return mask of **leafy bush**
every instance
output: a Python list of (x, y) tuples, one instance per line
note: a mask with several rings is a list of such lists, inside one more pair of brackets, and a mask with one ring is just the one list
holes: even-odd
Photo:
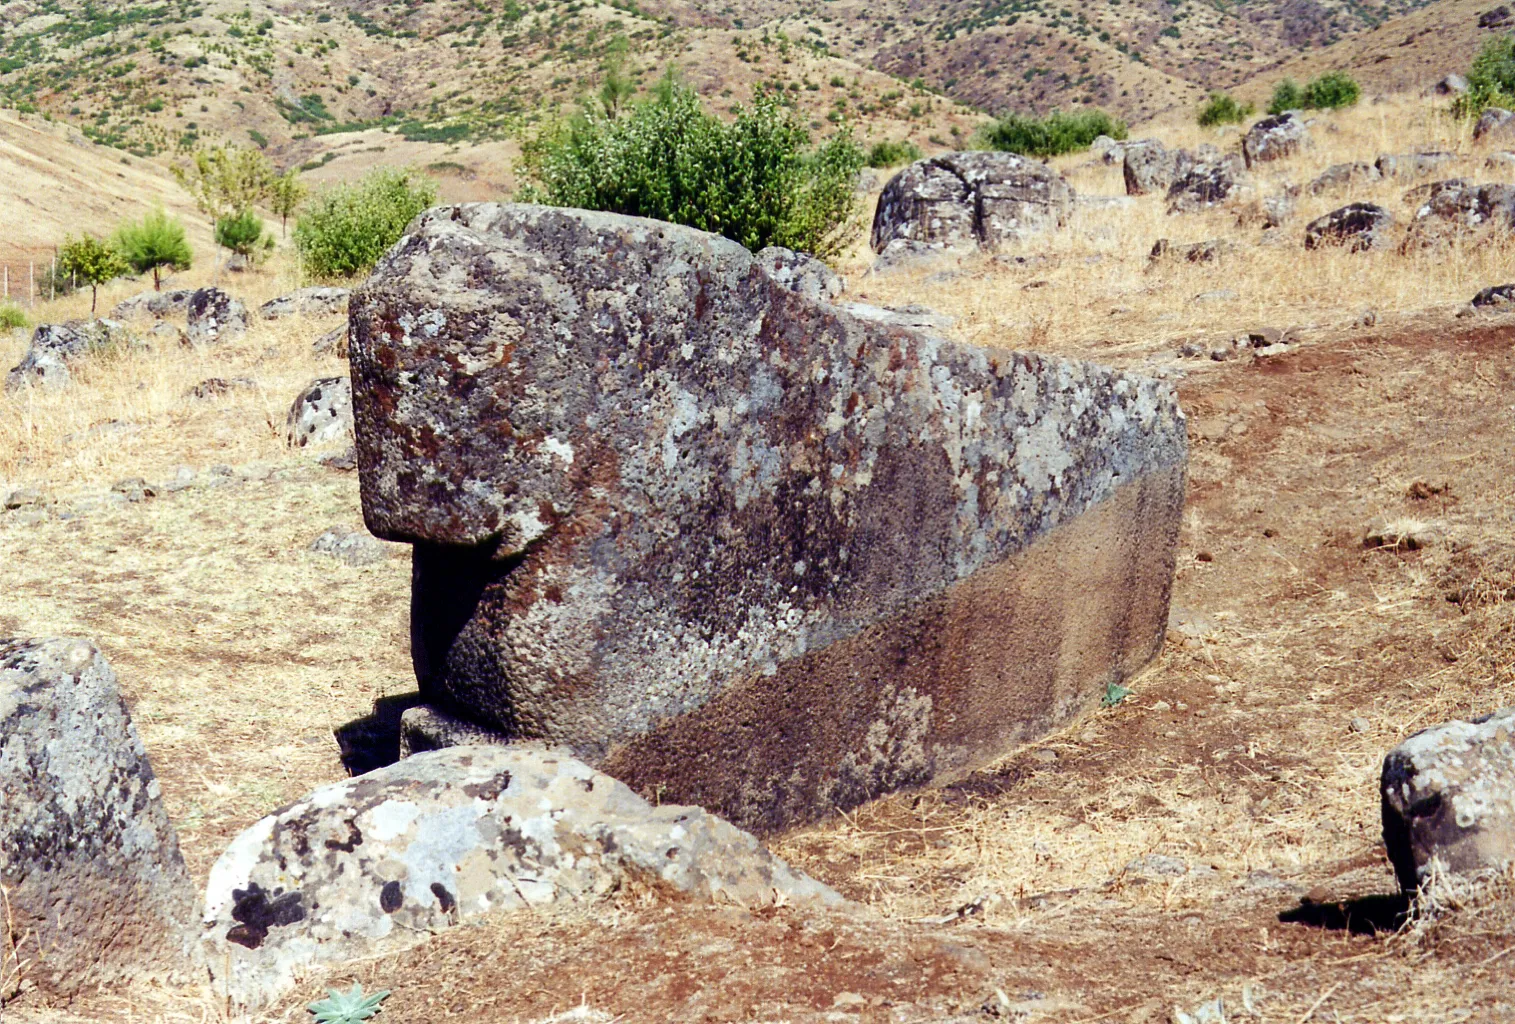
[(295, 243), (308, 272), (323, 278), (342, 277), (366, 271), (400, 238), (411, 219), (436, 202), (436, 187), (432, 181), (407, 170), (377, 169), (356, 184), (341, 185), (316, 197), (301, 215), (294, 230)]
[(1012, 114), (983, 129), (979, 139), (984, 148), (1043, 158), (1085, 149), (1101, 134), (1118, 140), (1127, 138), (1127, 125), (1099, 109), (1066, 113), (1054, 111), (1044, 118), (1039, 118)]
[(61, 275), (90, 286), (92, 293), (91, 313), (96, 310), (99, 286), (125, 273), (128, 269), (128, 264), (112, 243), (87, 234), (67, 239), (58, 252), (58, 268)]
[(1487, 40), (1467, 72), (1468, 90), (1454, 101), (1453, 110), (1458, 116), (1475, 117), (1488, 107), (1515, 108), (1515, 36), (1503, 36)]
[(527, 180), (521, 200), (655, 218), (725, 235), (752, 250), (776, 244), (825, 258), (839, 253), (855, 223), (855, 182), (864, 157), (845, 131), (812, 151), (809, 136), (794, 113), (769, 95), (757, 98), (751, 107), (737, 107), (735, 118), (729, 125), (704, 111), (695, 92), (669, 75), (660, 82), (649, 99), (612, 118), (590, 109), (543, 133), (526, 145), (523, 165)]
[(192, 263), (192, 252), (186, 238), (184, 225), (178, 220), (170, 217), (160, 208), (148, 214), (139, 222), (124, 222), (118, 227), (114, 240), (115, 247), (136, 273), (152, 272), (155, 290), (161, 290), (161, 273), (166, 268), (173, 271), (187, 271)]
[(29, 319), (19, 305), (11, 301), (0, 301), (0, 330), (6, 330), (29, 327)]
[(1344, 72), (1330, 72), (1313, 80), (1306, 85), (1304, 92), (1304, 101), (1307, 109), (1338, 109), (1356, 104), (1360, 98), (1361, 90), (1357, 82)]
[(241, 256), (250, 257), (263, 242), (264, 226), (262, 219), (250, 209), (245, 209), (238, 213), (220, 218), (215, 225), (214, 237), (217, 244), (222, 246)]
[(1250, 104), (1241, 104), (1228, 94), (1221, 92), (1212, 92), (1198, 115), (1198, 124), (1203, 127), (1210, 127), (1228, 124), (1235, 124), (1243, 122), (1253, 114), (1255, 108)]
[(869, 149), (865, 163), (872, 168), (884, 168), (913, 162), (923, 157), (920, 148), (910, 141), (899, 141), (885, 140), (876, 143)]
[(1289, 110), (1304, 109), (1304, 92), (1296, 83), (1289, 79), (1285, 79), (1277, 85), (1270, 101), (1267, 111), (1270, 115), (1277, 115)]

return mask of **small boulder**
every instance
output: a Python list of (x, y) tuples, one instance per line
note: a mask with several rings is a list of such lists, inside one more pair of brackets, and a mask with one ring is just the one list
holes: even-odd
[(307, 287), (270, 300), (259, 307), (257, 311), (259, 318), (266, 320), (275, 320), (294, 315), (319, 316), (345, 313), (350, 292), (346, 288), (328, 287)]
[(1414, 187), (1405, 192), (1402, 198), (1402, 202), (1409, 206), (1418, 208), (1430, 202), (1442, 193), (1452, 191), (1459, 192), (1470, 187), (1470, 183), (1464, 179), (1448, 179)]
[(109, 319), (73, 320), (60, 324), (42, 324), (35, 329), (28, 350), (20, 363), (7, 374), (6, 391), (14, 391), (27, 386), (56, 389), (66, 386), (72, 380), (68, 365), (81, 358), (119, 347), (134, 344), (136, 340), (123, 323)]
[(348, 355), (348, 325), (343, 324), (318, 338), (312, 345), (312, 353), (318, 356), (334, 356), (341, 359), (346, 359)]
[(1433, 859), (1442, 871), (1467, 877), (1499, 871), (1515, 860), (1515, 722), (1515, 708), (1509, 708), (1469, 721), (1452, 721), (1412, 735), (1386, 755), (1381, 776), (1383, 835), (1387, 853), (1403, 891), (1413, 894), (1431, 872)]
[(1491, 142), (1507, 140), (1515, 135), (1515, 114), (1508, 110), (1496, 107), (1489, 107), (1482, 112), (1475, 124), (1473, 135), (1474, 141), (1479, 142), (1487, 141)]
[(1353, 185), (1378, 181), (1382, 174), (1376, 165), (1363, 162), (1350, 162), (1332, 165), (1309, 184), (1308, 190), (1312, 195), (1341, 190)]
[(1404, 247), (1406, 251), (1450, 244), (1454, 242), (1472, 242), (1492, 235), (1503, 241), (1515, 230), (1515, 186), (1500, 184), (1473, 185), (1454, 180), (1440, 183), (1428, 190), (1425, 200), (1416, 210)]
[[(5, 923), (17, 947), (3, 946), (5, 953), (33, 961), (23, 980), (50, 996), (68, 997), (86, 987), (143, 978), (188, 979), (198, 959), (195, 893), (161, 800), (159, 785), (117, 687), (116, 677), (98, 650), (86, 641), (67, 639), (0, 639), (0, 882), (6, 890)], [(8, 961), (0, 980), (14, 982)], [(0, 989), (0, 1001), (14, 994)]]
[(1405, 177), (1424, 177), (1432, 174), (1443, 165), (1455, 159), (1455, 154), (1443, 151), (1426, 151), (1394, 155), (1388, 154), (1380, 155), (1374, 163), (1382, 178)]
[(1507, 306), (1515, 302), (1515, 284), (1504, 284), (1483, 289), (1472, 299), (1472, 305), (1478, 308)]
[(175, 315), (185, 315), (194, 292), (192, 289), (177, 289), (168, 291), (158, 292), (151, 291), (140, 293), (125, 300), (113, 307), (111, 317), (120, 320), (151, 317), (160, 318)]
[(191, 297), (187, 311), (187, 338), (194, 345), (213, 345), (236, 339), (245, 333), (248, 322), (247, 310), (241, 301), (216, 288), (198, 289)]
[(1073, 203), (1074, 192), (1060, 175), (1042, 163), (1018, 155), (1000, 152), (976, 151), (945, 154), (916, 162), (895, 175), (883, 189), (874, 218), (871, 240), (873, 250), (881, 254), (892, 241), (903, 239), (951, 248), (992, 248), (1062, 227)]
[(769, 276), (787, 288), (813, 301), (835, 303), (846, 290), (845, 281), (821, 260), (782, 247), (770, 246), (755, 254), (755, 260)]
[(1497, 29), (1502, 28), (1510, 23), (1512, 16), (1510, 7), (1506, 5), (1500, 5), (1480, 15), (1477, 22), (1479, 28), (1488, 29)]
[(1235, 196), (1239, 190), (1238, 169), (1234, 159), (1198, 164), (1174, 181), (1167, 194), (1169, 214), (1193, 212), (1222, 204)]
[(235, 390), (254, 390), (258, 388), (257, 381), (244, 377), (221, 378), (213, 377), (201, 381), (188, 390), (186, 397), (197, 399), (206, 399), (223, 397)]
[(325, 443), (351, 437), (353, 427), (352, 394), (350, 379), (346, 377), (319, 378), (307, 386), (294, 401), (287, 416), (286, 438), (290, 446), (295, 447)]
[(1127, 195), (1134, 196), (1156, 193), (1166, 193), (1176, 179), (1188, 171), (1194, 162), (1189, 154), (1181, 149), (1169, 151), (1157, 139), (1143, 139), (1124, 146), (1123, 173)]
[(1489, 155), (1485, 161), (1484, 166), (1486, 170), (1508, 173), (1515, 172), (1515, 152), (1505, 151), (1499, 151)]
[(1234, 245), (1223, 239), (1214, 239), (1182, 245), (1173, 245), (1167, 238), (1157, 240), (1149, 252), (1148, 263), (1150, 267), (1165, 263), (1211, 263), (1219, 261), (1223, 255), (1228, 255), (1234, 251)]
[(1435, 84), (1433, 88), (1433, 93), (1442, 96), (1456, 96), (1468, 92), (1469, 84), (1464, 76), (1457, 74), (1449, 74)]
[(1388, 234), (1394, 223), (1394, 218), (1386, 209), (1371, 203), (1351, 203), (1313, 221), (1306, 227), (1304, 244), (1307, 250), (1329, 247), (1345, 247), (1351, 252), (1362, 252), (1383, 247), (1387, 243)]
[(774, 858), (752, 836), (697, 807), (652, 806), (625, 785), (565, 755), (521, 746), (463, 746), (421, 753), (364, 775), (326, 786), (256, 823), (233, 841), (210, 872), (205, 908), (205, 950), (218, 987), (235, 1004), (256, 1009), (283, 994), (312, 968), (412, 946), (428, 935), (494, 912), (517, 912), (564, 902), (595, 901), (629, 887), (683, 893), (753, 909), (783, 903), (824, 907), (844, 902), (835, 892)]
[(316, 553), (328, 555), (352, 567), (360, 567), (375, 564), (384, 560), (389, 556), (389, 547), (365, 531), (355, 531), (333, 528), (325, 531), (311, 543), (309, 550)]
[(1422, 550), (1444, 541), (1444, 532), (1436, 524), (1410, 518), (1382, 518), (1371, 521), (1364, 532), (1363, 543), (1364, 547), (1377, 550), (1400, 551), (1411, 551)]
[(1242, 150), (1246, 165), (1249, 169), (1260, 163), (1278, 160), (1294, 155), (1309, 141), (1309, 131), (1303, 119), (1296, 112), (1289, 111), (1263, 118), (1251, 126), (1243, 138)]

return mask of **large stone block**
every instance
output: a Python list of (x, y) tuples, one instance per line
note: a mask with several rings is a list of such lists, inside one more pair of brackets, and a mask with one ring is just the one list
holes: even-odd
[(1185, 480), (1185, 420), (1167, 386), (1078, 362), (968, 346), (808, 298), (787, 288), (737, 244), (690, 229), (614, 215), (481, 203), (433, 210), (419, 217), (352, 298), (350, 322), (357, 445), (365, 519), (377, 536), (414, 543), (413, 654), (424, 697), (444, 710), (510, 735), (552, 740), (635, 787), (709, 807), (747, 827), (775, 828), (976, 765), (1068, 721), (1156, 655), (1163, 636)]
[(979, 151), (945, 154), (919, 161), (896, 174), (883, 189), (876, 209), (871, 238), (872, 248), (879, 253), (897, 239), (947, 248), (992, 248), (1056, 229), (1064, 224), (1074, 201), (1074, 192), (1061, 175), (1039, 162), (1011, 153)]
[[(0, 639), (0, 883), (5, 887), (9, 942), (0, 945), (0, 955), (28, 964), (20, 978), (50, 996), (68, 997), (82, 988), (140, 978), (187, 978), (198, 961), (196, 900), (174, 832), (161, 805), (159, 787), (106, 661), (85, 641)], [(6, 959), (4, 975), (11, 975), (15, 962)]]

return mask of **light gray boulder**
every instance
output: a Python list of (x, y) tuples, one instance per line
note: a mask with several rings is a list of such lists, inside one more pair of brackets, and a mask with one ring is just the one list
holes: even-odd
[(1496, 107), (1489, 107), (1482, 112), (1474, 126), (1473, 137), (1476, 142), (1486, 142), (1493, 143), (1507, 141), (1515, 137), (1515, 114), (1508, 110)]
[(1167, 194), (1169, 215), (1195, 212), (1220, 206), (1238, 198), (1243, 188), (1240, 161), (1234, 157), (1214, 162), (1196, 164), (1172, 183)]
[(1413, 893), (1431, 870), (1433, 859), (1447, 873), (1470, 877), (1497, 872), (1515, 862), (1515, 708), (1507, 708), (1482, 718), (1445, 723), (1412, 735), (1386, 756), (1381, 775), (1383, 834), (1387, 852), (1403, 890)]
[(350, 293), (348, 289), (335, 287), (308, 287), (272, 299), (260, 306), (257, 311), (258, 316), (265, 320), (275, 320), (295, 315), (318, 316), (345, 313)]
[(1332, 165), (1310, 182), (1307, 187), (1310, 194), (1315, 195), (1342, 190), (1354, 185), (1375, 182), (1381, 179), (1382, 173), (1376, 165), (1363, 162), (1351, 162)]
[(629, 887), (683, 894), (755, 909), (780, 903), (821, 907), (844, 902), (834, 891), (772, 857), (753, 837), (697, 807), (652, 806), (621, 783), (565, 755), (526, 746), (461, 746), (414, 755), (384, 769), (323, 787), (258, 822), (235, 839), (211, 870), (205, 901), (204, 948), (216, 986), (233, 1004), (256, 1009), (281, 996), (312, 968), (413, 946), (430, 934), (495, 913), (600, 899)]
[(1311, 222), (1305, 229), (1304, 244), (1306, 249), (1344, 247), (1350, 252), (1364, 252), (1386, 246), (1395, 221), (1392, 214), (1382, 207), (1369, 203), (1352, 203), (1331, 212)]
[(187, 337), (189, 342), (198, 346), (219, 344), (239, 338), (246, 332), (248, 321), (247, 310), (241, 301), (217, 288), (198, 289), (191, 297), (187, 309)]
[(1425, 151), (1405, 154), (1386, 154), (1378, 156), (1375, 166), (1383, 178), (1408, 177), (1424, 177), (1434, 173), (1443, 165), (1455, 159), (1455, 154), (1444, 151)]
[(291, 447), (302, 447), (342, 441), (350, 438), (353, 427), (352, 387), (348, 377), (331, 377), (316, 379), (296, 397), (287, 415), (286, 440)]
[(136, 344), (137, 340), (125, 324), (115, 320), (102, 318), (91, 320), (73, 320), (60, 324), (43, 324), (35, 328), (29, 347), (21, 362), (8, 372), (5, 390), (12, 392), (29, 386), (51, 390), (64, 388), (72, 381), (69, 365), (81, 359), (117, 348)]
[(1485, 240), (1501, 244), (1507, 243), (1515, 229), (1515, 186), (1500, 183), (1475, 184), (1456, 179), (1432, 184), (1416, 208), (1404, 246), (1406, 250), (1432, 248), (1458, 243), (1467, 244)]
[(1243, 137), (1242, 150), (1246, 166), (1249, 170), (1258, 164), (1287, 158), (1299, 152), (1310, 141), (1309, 130), (1304, 120), (1294, 110), (1266, 117), (1253, 124)]
[[(1182, 415), (1166, 384), (1086, 364), (957, 343), (914, 325), (930, 313), (861, 309), (807, 299), (734, 242), (674, 225), (606, 214), (504, 204), (466, 204), (423, 213), (352, 297), (350, 326), (356, 442), (366, 525), (380, 538), (413, 543), (413, 654), (425, 701), (506, 735), (550, 740), (640, 790), (707, 807), (745, 827), (775, 829), (985, 761), (1098, 705), (1107, 683), (1127, 675), (1161, 648), (1188, 453)], [(1070, 647), (1055, 637), (1102, 637)]]
[(1460, 95), (1468, 91), (1469, 83), (1463, 75), (1453, 73), (1446, 76), (1437, 82), (1433, 88), (1434, 94), (1444, 96), (1455, 96)]
[[(32, 962), (23, 979), (49, 996), (66, 998), (86, 988), (144, 978), (189, 981), (199, 962), (196, 896), (160, 798), (160, 788), (108, 664), (91, 643), (71, 639), (0, 639), (0, 882), (6, 893), (5, 912), (15, 955)], [(14, 993), (0, 991), (0, 1001)]]
[(354, 567), (377, 564), (390, 556), (392, 546), (381, 542), (365, 532), (347, 530), (340, 528), (332, 528), (325, 531), (311, 543), (309, 550), (315, 553), (327, 555)]
[(1170, 151), (1155, 139), (1145, 139), (1125, 144), (1123, 148), (1123, 173), (1127, 195), (1134, 196), (1156, 193), (1165, 194), (1175, 181), (1189, 170), (1194, 162), (1191, 156), (1182, 149)]
[(896, 238), (951, 248), (993, 248), (1050, 231), (1063, 226), (1074, 201), (1074, 192), (1063, 178), (1044, 164), (1018, 155), (1000, 152), (976, 151), (950, 153), (916, 162), (895, 175), (884, 188), (876, 210), (871, 237), (872, 248), (880, 254)]
[(177, 289), (166, 291), (150, 291), (137, 294), (117, 304), (112, 310), (112, 318), (119, 320), (150, 317), (159, 318), (176, 315), (187, 315), (190, 301), (194, 294), (194, 289)]

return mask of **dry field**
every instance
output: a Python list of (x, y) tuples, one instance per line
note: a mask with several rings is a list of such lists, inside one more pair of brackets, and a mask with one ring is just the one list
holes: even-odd
[[(1418, 256), (1305, 253), (1298, 243), (1307, 219), (1352, 199), (1375, 199), (1404, 216), (1400, 181), (1330, 198), (1302, 197), (1285, 246), (1265, 247), (1232, 216), (1168, 217), (1155, 197), (1120, 208), (1083, 207), (1064, 233), (1019, 253), (871, 276), (860, 250), (847, 266), (852, 293), (873, 302), (935, 306), (958, 317), (958, 333), (974, 342), (1047, 350), (1167, 374), (1191, 415), (1192, 470), (1168, 646), (1123, 703), (982, 771), (925, 792), (893, 795), (824, 824), (772, 838), (778, 852), (860, 902), (855, 913), (762, 913), (640, 898), (456, 929), (419, 948), (320, 978), (258, 1020), (308, 1021), (303, 1007), (327, 982), (393, 989), (380, 1022), (543, 1021), (582, 1006), (569, 1020), (921, 1023), (1001, 1020), (1158, 1024), (1222, 998), (1227, 1022), (1515, 1022), (1515, 898), (1506, 887), (1440, 894), (1452, 913), (1405, 923), (1380, 843), (1376, 780), (1382, 754), (1416, 728), (1515, 702), (1515, 316), (1454, 314), (1479, 288), (1515, 278), (1508, 252), (1488, 247)], [(47, 488), (57, 504), (0, 513), (0, 634), (72, 633), (96, 638), (120, 674), (197, 879), (236, 830), (342, 770), (331, 728), (367, 713), (374, 699), (412, 689), (406, 644), (407, 564), (402, 556), (358, 570), (304, 550), (327, 526), (360, 524), (356, 480), (281, 442), (283, 410), (306, 380), (343, 369), (308, 347), (329, 322), (257, 325), (241, 343), (204, 353), (166, 347), (100, 362), (66, 395), (0, 400), (0, 488)], [(1315, 149), (1269, 173), (1301, 185), (1330, 163), (1429, 146), (1462, 154), (1444, 174), (1491, 180), (1483, 158), (1424, 102), (1407, 98), (1318, 120)], [(6, 1006), (5, 1021), (238, 1021), (211, 994), (142, 989), (60, 1008)], [(1289, 330), (1298, 342), (1280, 354), (1219, 362), (1176, 357), (1180, 343), (1264, 326)], [(1216, 265), (1145, 269), (1154, 239), (1234, 238), (1239, 250)], [(169, 481), (181, 464), (196, 470), (195, 485), (133, 504), (104, 497), (118, 478)], [(1429, 540), (1418, 550), (1365, 548), (1364, 530), (1379, 518)], [(1080, 193), (1118, 194), (1119, 169), (1067, 163)], [(230, 284), (250, 305), (295, 283), (272, 271)], [(216, 399), (188, 398), (189, 387), (210, 376), (257, 382)], [(1167, 141), (1203, 142), (1194, 128), (1157, 128)], [(15, 363), (25, 339), (0, 340), (0, 362)]]

